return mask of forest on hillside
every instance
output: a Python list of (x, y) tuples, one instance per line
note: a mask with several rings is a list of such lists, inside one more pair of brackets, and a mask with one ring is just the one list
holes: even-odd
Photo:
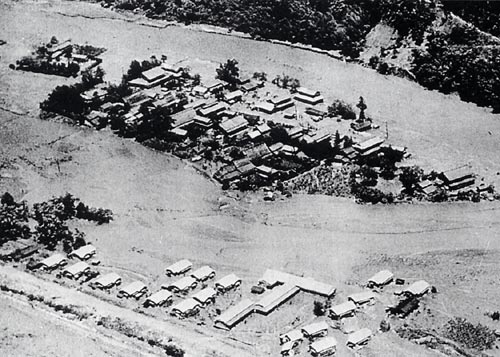
[[(379, 23), (385, 23), (396, 29), (401, 39), (406, 38), (412, 39), (416, 46), (424, 46), (415, 50), (412, 67), (417, 81), (425, 87), (449, 93), (456, 92), (464, 100), (491, 107), (500, 113), (500, 92), (497, 85), (500, 80), (500, 67), (498, 63), (498, 45), (485, 42), (484, 35), (478, 34), (479, 30), (498, 35), (500, 31), (500, 2), (487, 1), (393, 0), (104, 0), (105, 5), (124, 10), (139, 10), (150, 18), (178, 21), (188, 24), (195, 23), (211, 24), (246, 33), (257, 39), (275, 39), (312, 45), (325, 50), (339, 50), (346, 57), (356, 59), (364, 48), (366, 35)], [(436, 23), (452, 14), (458, 15), (471, 24), (454, 30), (450, 33), (435, 31)], [(457, 37), (462, 33), (464, 38)]]

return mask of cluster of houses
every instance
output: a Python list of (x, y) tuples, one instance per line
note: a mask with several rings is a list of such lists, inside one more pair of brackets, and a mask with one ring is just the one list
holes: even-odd
[(461, 193), (463, 193), (471, 191), (479, 193), (483, 193), (489, 189), (484, 183), (476, 185), (476, 179), (474, 173), (467, 168), (463, 167), (458, 169), (450, 170), (441, 172), (436, 179), (432, 180), (427, 179), (422, 181), (417, 184), (419, 191), (425, 195), (431, 195), (436, 193), (440, 189), (446, 189), (450, 198), (456, 197)]

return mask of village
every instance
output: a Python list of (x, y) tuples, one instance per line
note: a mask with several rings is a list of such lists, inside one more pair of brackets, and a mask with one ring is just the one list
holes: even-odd
[[(190, 162), (197, 169), (221, 183), (223, 188), (244, 191), (267, 188), (264, 199), (273, 200), (279, 195), (288, 196), (292, 193), (324, 193), (338, 196), (355, 197), (359, 202), (386, 203), (411, 201), (415, 199), (436, 202), (451, 200), (466, 200), (475, 201), (498, 198), (493, 187), (475, 175), (470, 167), (463, 165), (448, 170), (425, 172), (414, 165), (406, 164), (411, 155), (407, 148), (387, 143), (388, 130), (366, 115), (367, 105), (362, 96), (357, 104), (358, 113), (347, 103), (335, 101), (329, 106), (319, 91), (299, 86), (301, 81), (283, 74), (269, 81), (265, 72), (256, 72), (252, 75), (241, 73), (235, 60), (229, 60), (218, 68), (213, 78), (203, 78), (198, 74), (192, 74), (189, 66), (170, 63), (163, 54), (161, 60), (154, 56), (141, 62), (134, 61), (118, 87), (104, 83), (101, 75), (81, 91), (83, 111), (75, 121), (100, 129), (109, 127), (120, 136), (134, 138), (142, 144), (161, 151), (167, 151)], [(42, 107), (46, 115), (59, 110)]]
[[(243, 281), (233, 271), (223, 275), (207, 265), (197, 266), (187, 259), (175, 262), (164, 269), (165, 274), (156, 281), (132, 280), (103, 267), (96, 249), (91, 243), (66, 254), (57, 253), (51, 255), (31, 246), (2, 255), (3, 261), (21, 264), (41, 279), (51, 279), (64, 286), (75, 288), (118, 305), (161, 319), (177, 318), (226, 333), (233, 338), (251, 343), (269, 341), (272, 345), (273, 355), (289, 356), (296, 355), (329, 356), (338, 352), (342, 355), (346, 349), (358, 350), (379, 334), (387, 332), (410, 314), (415, 312), (437, 290), (424, 280), (408, 280), (394, 275), (391, 271), (385, 270), (376, 273), (361, 284), (346, 291), (338, 291), (333, 285), (318, 281), (311, 277), (304, 277), (268, 268), (256, 282)], [(264, 331), (266, 338), (262, 340)]]

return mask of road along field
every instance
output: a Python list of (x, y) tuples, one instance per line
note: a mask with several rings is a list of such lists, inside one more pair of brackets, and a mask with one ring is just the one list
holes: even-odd
[[(0, 94), (2, 110), (0, 114), (0, 151), (2, 162), (0, 173), (0, 191), (8, 190), (32, 203), (70, 192), (89, 205), (113, 209), (115, 217), (111, 224), (97, 227), (91, 224), (75, 223), (97, 247), (103, 268), (119, 272), (128, 280), (141, 279), (153, 285), (166, 281), (163, 269), (177, 259), (188, 258), (198, 265), (209, 264), (220, 274), (234, 272), (244, 279), (242, 294), (249, 297), (249, 288), (267, 268), (274, 268), (334, 284), (339, 291), (334, 303), (342, 302), (349, 293), (360, 289), (366, 278), (384, 267), (407, 279), (424, 279), (437, 286), (439, 292), (427, 303), (437, 317), (416, 321), (430, 328), (453, 316), (461, 316), (499, 329), (498, 323), (486, 318), (483, 313), (497, 309), (495, 299), (498, 295), (499, 203), (377, 206), (359, 206), (350, 201), (321, 196), (295, 196), (291, 199), (270, 204), (263, 202), (261, 196), (222, 192), (218, 186), (179, 159), (147, 149), (134, 142), (117, 138), (107, 131), (100, 132), (37, 119), (38, 104), (54, 86), (71, 81), (49, 76), (10, 71), (7, 66), (37, 43), (48, 40), (52, 35), (107, 48), (103, 64), (110, 80), (118, 79), (131, 61), (165, 53), (175, 60), (190, 59), (190, 63), (198, 63), (203, 75), (217, 63), (234, 56), (243, 69), (267, 71), (270, 77), (284, 72), (300, 79), (305, 86), (321, 90), (330, 101), (334, 96), (354, 102), (360, 94), (368, 101), (368, 113), (380, 121), (388, 120), (391, 142), (407, 146), (422, 166), (446, 168), (471, 161), (475, 170), (493, 180), (500, 169), (500, 162), (496, 157), (500, 124), (495, 116), (453, 97), (427, 91), (412, 83), (397, 78), (381, 76), (372, 71), (316, 54), (267, 43), (205, 33), (179, 27), (153, 28), (122, 20), (123, 16), (114, 14), (95, 5), (74, 2), (18, 3), (5, 2), (1, 4), (0, 26), (6, 45), (0, 47)], [(290, 327), (297, 314), (312, 319), (312, 298), (300, 296), (268, 319), (253, 317), (235, 332), (240, 339), (254, 344), (253, 355), (277, 355), (277, 324), (283, 329)], [(360, 355), (421, 356), (432, 352), (390, 334), (377, 336)], [(195, 342), (205, 352), (222, 335), (210, 326), (199, 328), (197, 318), (181, 324), (188, 331), (202, 330), (208, 337), (197, 340), (202, 333), (187, 334), (186, 349), (196, 356)], [(50, 342), (31, 338), (31, 342), (41, 347)], [(376, 325), (383, 316), (376, 312), (371, 323)], [(167, 323), (178, 323), (161, 312)], [(255, 341), (255, 330), (259, 330), (261, 340)], [(16, 307), (12, 307), (12, 320), (17, 316)], [(104, 18), (93, 19), (75, 14)], [(63, 348), (59, 355), (68, 355)]]

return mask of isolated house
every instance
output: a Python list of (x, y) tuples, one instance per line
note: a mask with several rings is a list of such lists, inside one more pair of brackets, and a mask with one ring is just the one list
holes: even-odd
[(473, 174), (465, 168), (454, 170), (445, 171), (441, 173), (441, 177), (445, 183), (448, 187), (450, 191), (455, 191), (467, 187), (472, 186), (475, 182), (475, 178)]
[(355, 293), (348, 296), (348, 300), (354, 302), (357, 306), (362, 305), (368, 303), (370, 304), (375, 302), (376, 296), (372, 291), (362, 291), (364, 292)]
[(425, 280), (421, 280), (416, 282), (415, 282), (402, 291), (404, 292), (402, 293), (408, 294), (412, 296), (421, 296), (427, 293), (431, 290), (431, 285), (427, 282)]
[(215, 327), (222, 329), (229, 330), (233, 328), (237, 324), (244, 319), (253, 312), (254, 306), (254, 302), (248, 299), (244, 299), (237, 304), (231, 307), (216, 318), (214, 323)]

